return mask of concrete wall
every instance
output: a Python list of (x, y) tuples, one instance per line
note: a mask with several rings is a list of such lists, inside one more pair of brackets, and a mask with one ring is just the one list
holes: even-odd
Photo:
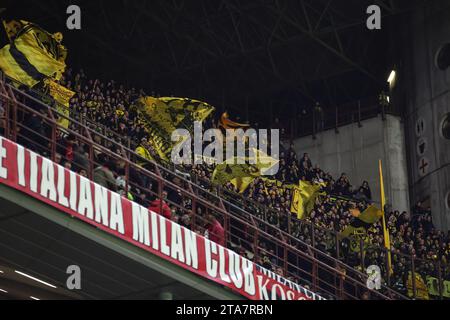
[(379, 202), (380, 196), (380, 190), (378, 164), (378, 159), (382, 160), (387, 203), (392, 205), (395, 209), (409, 211), (408, 183), (403, 125), (398, 117), (387, 115), (385, 122), (380, 117), (362, 121), (362, 128), (355, 124), (340, 127), (337, 134), (333, 129), (317, 134), (315, 141), (311, 136), (299, 138), (293, 142), (296, 150), (300, 157), (304, 152), (309, 153), (313, 163), (318, 165), (326, 171), (331, 173), (336, 180), (343, 171), (347, 174), (354, 188), (359, 187), (364, 180), (368, 180), (372, 193), (373, 200)]
[(446, 0), (427, 1), (427, 6), (419, 7), (410, 15), (409, 20), (404, 25), (405, 30), (403, 34), (408, 35), (398, 47), (397, 51), (402, 53), (402, 59), (397, 62), (399, 69), (398, 88), (394, 88), (394, 97), (398, 97), (404, 105), (405, 111), (405, 130), (407, 145), (408, 162), (410, 170), (410, 197), (413, 202), (428, 199), (432, 212), (434, 225), (443, 230), (450, 230), (450, 209), (446, 202), (447, 195), (450, 190), (450, 140), (446, 140), (441, 133), (441, 124), (445, 115), (450, 112), (450, 69), (440, 70), (435, 64), (436, 53), (443, 44), (450, 42), (450, 1)]

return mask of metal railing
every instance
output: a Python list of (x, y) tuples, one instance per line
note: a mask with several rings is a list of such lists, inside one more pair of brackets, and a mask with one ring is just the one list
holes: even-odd
[[(321, 106), (317, 109), (314, 105), (306, 106), (300, 106), (295, 103), (283, 101), (271, 101), (262, 108), (252, 108), (251, 113), (246, 104), (245, 109), (245, 114), (252, 114), (252, 119), (246, 119), (258, 124), (262, 128), (272, 128), (276, 127), (283, 130), (282, 139), (287, 141), (291, 141), (299, 137), (308, 136), (315, 138), (318, 133), (327, 130), (334, 130), (339, 134), (339, 128), (345, 125), (356, 123), (359, 127), (363, 126), (362, 121), (375, 117), (381, 114), (382, 119), (385, 119), (386, 114), (399, 114), (394, 105), (380, 103), (380, 97), (372, 96), (354, 102), (333, 106)], [(243, 113), (242, 106), (235, 106), (227, 105), (227, 109), (230, 115)], [(277, 117), (274, 116), (273, 110), (277, 109)], [(279, 120), (275, 121), (275, 117)]]

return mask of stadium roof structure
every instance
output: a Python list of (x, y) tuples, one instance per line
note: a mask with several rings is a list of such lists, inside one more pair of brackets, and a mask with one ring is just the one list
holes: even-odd
[[(80, 6), (82, 15), (82, 30), (66, 30), (66, 8), (71, 2), (58, 0), (32, 1), (9, 0), (3, 5), (7, 8), (5, 15), (11, 18), (28, 19), (51, 31), (63, 31), (65, 44), (69, 49), (69, 65), (86, 70), (89, 76), (117, 80), (130, 85), (144, 88), (149, 95), (153, 90), (163, 95), (185, 96), (202, 99), (216, 105), (241, 105), (245, 103), (262, 109), (272, 100), (303, 104), (312, 105), (316, 100), (325, 106), (333, 106), (378, 94), (385, 86), (387, 77), (393, 66), (388, 53), (398, 23), (402, 23), (402, 17), (421, 1), (399, 0), (310, 0), (288, 1), (271, 0), (255, 1), (233, 0), (210, 1), (164, 0), (156, 1), (134, 0), (113, 1), (97, 0), (81, 0), (74, 3)], [(367, 7), (376, 3), (382, 10), (382, 30), (366, 29)]]

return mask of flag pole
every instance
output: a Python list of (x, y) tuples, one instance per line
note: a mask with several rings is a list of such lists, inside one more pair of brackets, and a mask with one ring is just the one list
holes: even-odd
[(382, 213), (382, 220), (384, 239), (384, 243), (386, 250), (387, 248), (388, 262), (389, 274), (391, 275), (393, 272), (391, 258), (391, 253), (390, 248), (391, 250), (389, 232), (387, 227), (385, 211), (385, 196), (384, 185), (382, 169), (382, 162), (380, 158), (379, 163), (380, 188), (381, 209)]

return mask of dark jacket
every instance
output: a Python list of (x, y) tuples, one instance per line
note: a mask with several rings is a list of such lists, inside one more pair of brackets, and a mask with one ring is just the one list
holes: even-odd
[(113, 174), (109, 168), (105, 166), (98, 166), (94, 171), (94, 182), (98, 183), (100, 185), (113, 191), (117, 191), (117, 186), (116, 181)]

